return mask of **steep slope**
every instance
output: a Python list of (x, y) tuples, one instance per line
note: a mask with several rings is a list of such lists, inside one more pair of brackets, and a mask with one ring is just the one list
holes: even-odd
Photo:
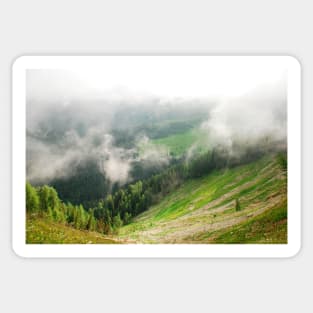
[(274, 155), (249, 164), (230, 169), (216, 171), (205, 177), (188, 181), (175, 191), (164, 198), (161, 202), (139, 216), (130, 224), (121, 228), (119, 235), (120, 239), (127, 239), (139, 243), (287, 243), (287, 182), (286, 175)]

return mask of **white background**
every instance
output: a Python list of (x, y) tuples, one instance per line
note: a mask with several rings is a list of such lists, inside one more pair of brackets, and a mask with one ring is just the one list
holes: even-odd
[[(1, 151), (0, 156), (1, 172), (0, 245), (0, 312), (86, 312), (100, 310), (104, 312), (161, 312), (165, 311), (186, 312), (312, 312), (313, 251), (312, 172), (312, 113), (313, 50), (310, 31), (313, 27), (312, 8), (309, 1), (222, 1), (162, 1), (87, 1), (2, 1), (0, 5), (0, 117)], [(144, 53), (263, 54), (288, 54), (296, 56), (302, 62), (303, 80), (303, 164), (302, 251), (293, 259), (253, 259), (145, 260), (59, 259), (29, 260), (18, 258), (11, 249), (11, 168), (10, 137), (11, 113), (10, 94), (11, 64), (16, 57), (22, 54), (101, 54), (106, 53)]]

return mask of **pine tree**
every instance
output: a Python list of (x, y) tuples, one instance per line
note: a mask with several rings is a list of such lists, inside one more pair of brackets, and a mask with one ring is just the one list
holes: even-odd
[(119, 214), (113, 217), (113, 228), (115, 233), (118, 233), (119, 228), (123, 225), (123, 221), (121, 219), (120, 214)]
[(41, 187), (40, 186), (39, 190), (40, 206), (40, 211), (44, 212), (48, 212), (49, 208), (49, 204), (50, 188), (46, 185), (45, 185)]
[(124, 214), (123, 222), (125, 225), (130, 223), (131, 219), (131, 214), (127, 212)]
[(39, 198), (36, 190), (31, 184), (27, 182), (26, 185), (26, 210), (30, 212), (38, 212), (39, 208)]

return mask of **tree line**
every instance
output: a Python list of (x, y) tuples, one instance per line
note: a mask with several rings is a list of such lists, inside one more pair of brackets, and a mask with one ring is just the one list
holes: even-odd
[(156, 174), (145, 180), (139, 180), (122, 188), (100, 200), (92, 207), (86, 209), (81, 205), (73, 205), (70, 203), (63, 203), (58, 196), (57, 191), (52, 187), (47, 186), (33, 187), (30, 183), (26, 183), (26, 204), (27, 212), (48, 217), (55, 221), (65, 223), (78, 229), (89, 230), (94, 230), (106, 234), (116, 233), (121, 226), (130, 223), (132, 218), (145, 211), (152, 205), (158, 203), (166, 195), (173, 191), (185, 181), (189, 179), (201, 177), (215, 170), (227, 167), (232, 167), (244, 163), (250, 162), (264, 155), (261, 149), (248, 150), (240, 159), (229, 154), (227, 150), (223, 149), (214, 149), (196, 157), (192, 160), (174, 165), (160, 173)]
[(97, 230), (97, 222), (92, 211), (86, 211), (82, 205), (73, 205), (70, 203), (64, 204), (58, 196), (57, 191), (52, 187), (46, 185), (39, 187), (34, 187), (28, 181), (26, 184), (26, 212), (30, 217), (35, 216), (44, 217), (54, 221), (67, 224), (77, 229), (94, 231), (92, 230)]

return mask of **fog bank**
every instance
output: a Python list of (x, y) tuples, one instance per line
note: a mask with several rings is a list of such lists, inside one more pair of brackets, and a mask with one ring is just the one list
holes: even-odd
[[(140, 89), (140, 84), (145, 79), (137, 80), (137, 85), (106, 85), (106, 80), (98, 78), (96, 87), (89, 81), (68, 71), (56, 70), (29, 70), (27, 76), (27, 179), (33, 182), (48, 182), (57, 178), (65, 178), (72, 175), (78, 166), (91, 160), (97, 164), (102, 174), (113, 183), (117, 182), (123, 184), (131, 180), (131, 173), (134, 163), (140, 162), (145, 166), (166, 166), (170, 161), (171, 157), (165, 147), (152, 145), (148, 132), (152, 126), (156, 128), (166, 121), (176, 120), (181, 121), (190, 119), (194, 114), (205, 119), (198, 126), (207, 133), (208, 146), (212, 148), (216, 146), (226, 147), (231, 153), (240, 155), (240, 143), (247, 144), (265, 140), (272, 142), (286, 142), (287, 112), (287, 90), (286, 73), (284, 69), (266, 78), (263, 71), (262, 79), (256, 80), (257, 72), (245, 90), (245, 82), (249, 81), (248, 75), (251, 71), (232, 73), (229, 78), (225, 69), (223, 73), (213, 72), (207, 77), (208, 83), (201, 82), (201, 87), (186, 88), (197, 84), (196, 76), (186, 79), (180, 78), (182, 82), (180, 95), (177, 81), (173, 87), (174, 92), (169, 93), (171, 81), (164, 77), (166, 83), (153, 80), (155, 84), (160, 82), (160, 94), (156, 94), (157, 88)], [(231, 81), (237, 86), (235, 73), (241, 78), (240, 92), (235, 93)], [(187, 158), (191, 158), (195, 150), (196, 143), (187, 152)], [(225, 90), (223, 90), (223, 76), (225, 80)], [(214, 80), (214, 74), (216, 75), (217, 84)], [(126, 136), (132, 139), (128, 142)], [(148, 86), (146, 81), (143, 86)]]

